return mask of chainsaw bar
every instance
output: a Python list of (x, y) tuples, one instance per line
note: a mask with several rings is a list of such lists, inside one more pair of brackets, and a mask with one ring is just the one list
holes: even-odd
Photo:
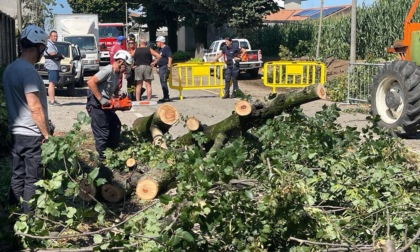
[(157, 101), (148, 101), (144, 100), (146, 101), (132, 101), (132, 106), (150, 106), (157, 105)]

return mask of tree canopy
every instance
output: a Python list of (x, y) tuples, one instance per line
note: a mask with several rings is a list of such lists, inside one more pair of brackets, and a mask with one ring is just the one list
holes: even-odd
[[(136, 9), (141, 9), (142, 15), (137, 21), (141, 24), (148, 24), (151, 39), (156, 37), (155, 32), (159, 27), (168, 26), (169, 41), (176, 47), (176, 32), (179, 25), (186, 25), (194, 28), (196, 46), (202, 46), (206, 44), (206, 34), (208, 25), (212, 25), (219, 27), (226, 24), (231, 27), (239, 29), (253, 27), (260, 25), (264, 16), (279, 10), (279, 8), (273, 0), (245, 0), (241, 1), (227, 0), (138, 0), (129, 3), (129, 7)], [(75, 13), (97, 13), (101, 22), (119, 21), (120, 22), (125, 20), (125, 3), (115, 0), (96, 0), (92, 1), (74, 0), (67, 0)]]

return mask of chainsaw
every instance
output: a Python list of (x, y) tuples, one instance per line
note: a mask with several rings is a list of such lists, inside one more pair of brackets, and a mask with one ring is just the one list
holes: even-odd
[(126, 110), (130, 110), (132, 107), (132, 101), (126, 96), (122, 97), (112, 98), (109, 100), (109, 106), (102, 106), (102, 109), (108, 109), (125, 111)]

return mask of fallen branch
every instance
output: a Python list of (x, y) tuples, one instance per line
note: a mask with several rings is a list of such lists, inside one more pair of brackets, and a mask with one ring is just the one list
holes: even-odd
[(402, 248), (397, 250), (396, 252), (402, 252), (408, 249), (415, 241), (419, 239), (420, 235), (420, 227), (417, 231), (415, 236), (403, 247)]
[(340, 244), (332, 243), (318, 242), (300, 239), (293, 237), (291, 237), (287, 240), (291, 241), (295, 241), (300, 243), (320, 246), (328, 246), (335, 247), (337, 248), (332, 248), (336, 250), (329, 249), (325, 251), (350, 251), (349, 249), (356, 247), (358, 250), (363, 251), (368, 251), (373, 249), (375, 248), (369, 245), (357, 245), (353, 246), (348, 244)]
[[(137, 212), (118, 224), (106, 228), (91, 232), (85, 232), (78, 234), (62, 236), (40, 236), (28, 234), (20, 232), (16, 232), (15, 234), (20, 236), (43, 240), (50, 239), (54, 240), (65, 239), (81, 237), (86, 236), (90, 236), (110, 231), (122, 225), (130, 220), (139, 214), (145, 211), (155, 205), (160, 201), (157, 200), (153, 202), (153, 203)], [(141, 236), (139, 236), (143, 238), (154, 239), (158, 237)]]

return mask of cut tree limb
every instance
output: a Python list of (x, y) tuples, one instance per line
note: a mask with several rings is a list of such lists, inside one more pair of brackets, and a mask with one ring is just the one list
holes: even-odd
[[(203, 130), (204, 135), (208, 140), (208, 146), (211, 147), (221, 132), (230, 138), (242, 135), (248, 130), (253, 127), (257, 127), (263, 125), (267, 120), (279, 115), (284, 111), (290, 110), (290, 109), (315, 100), (326, 98), (326, 92), (323, 86), (318, 84), (307, 87), (301, 90), (289, 92), (284, 94), (278, 94), (271, 100), (262, 106), (260, 103), (250, 105), (251, 107), (251, 113), (247, 115), (241, 116), (236, 112), (222, 121), (213, 125), (205, 127)], [(194, 139), (191, 132), (190, 132), (176, 139), (177, 142), (182, 145), (194, 145)], [(249, 108), (244, 105), (247, 103), (240, 103), (239, 108), (240, 114), (244, 111), (249, 111)]]
[(128, 178), (125, 176), (123, 176), (117, 172), (114, 172), (113, 177), (110, 183), (107, 183), (101, 186), (101, 194), (104, 199), (109, 202), (115, 203), (121, 201), (127, 194), (131, 193), (132, 189), (132, 186), (128, 182)]
[(151, 130), (154, 128), (158, 128), (163, 134), (167, 133), (171, 126), (175, 124), (179, 120), (179, 115), (175, 107), (168, 104), (164, 104), (159, 107), (157, 111), (151, 115), (146, 117), (137, 118), (133, 123), (132, 130), (139, 136), (148, 139), (152, 140), (153, 138)]
[(147, 173), (146, 172), (137, 184), (136, 190), (136, 194), (139, 199), (145, 200), (149, 200), (154, 199), (157, 195), (160, 189), (165, 188), (173, 180), (173, 176), (169, 173), (159, 168), (149, 170)]
[(191, 131), (194, 132), (201, 130), (202, 130), (202, 126), (200, 121), (195, 117), (193, 116), (191, 116), (187, 118), (186, 123), (187, 128)]

